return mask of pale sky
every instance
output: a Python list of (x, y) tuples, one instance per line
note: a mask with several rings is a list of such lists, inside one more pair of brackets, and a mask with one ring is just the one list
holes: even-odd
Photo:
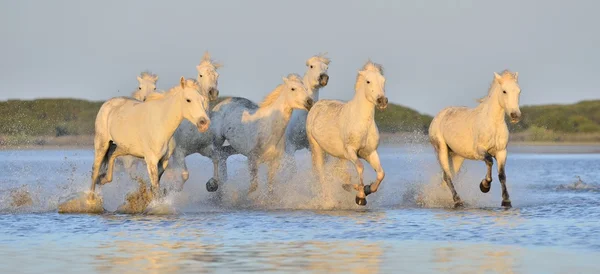
[(486, 94), (494, 73), (507, 69), (518, 72), (522, 90), (521, 104), (570, 103), (585, 99), (599, 99), (600, 51), (600, 2), (591, 0), (560, 1), (556, 0), (444, 1), (440, 0), (390, 1), (307, 0), (237, 1), (222, 0), (202, 1), (132, 1), (0, 0), (0, 100), (67, 97), (100, 100), (131, 93), (137, 86), (136, 76), (146, 68), (159, 75), (158, 88), (166, 89), (176, 84), (180, 76), (195, 77), (195, 68), (205, 50), (209, 50), (214, 59), (223, 63), (219, 84), (221, 95), (241, 96), (258, 101), (281, 82), (281, 77), (292, 72), (304, 74), (306, 59), (320, 52), (328, 52), (331, 59), (329, 85), (321, 91), (321, 98), (347, 100), (352, 97), (356, 73), (369, 57), (386, 68), (386, 93), (391, 101), (432, 115), (448, 105), (474, 106), (476, 99)]

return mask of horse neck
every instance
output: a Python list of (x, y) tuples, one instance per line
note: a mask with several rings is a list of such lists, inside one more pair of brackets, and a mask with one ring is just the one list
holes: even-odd
[(262, 107), (258, 109), (256, 115), (267, 117), (264, 121), (269, 124), (268, 127), (272, 128), (271, 134), (276, 136), (283, 135), (290, 119), (292, 114), (293, 109), (289, 105), (284, 102), (283, 96), (280, 96), (276, 101), (271, 104), (267, 106)]
[(303, 78), (303, 83), (307, 89), (307, 91), (310, 95), (311, 99), (315, 100), (313, 101), (318, 101), (319, 97), (319, 92), (320, 88), (317, 84), (316, 86), (311, 83), (308, 73), (305, 73), (304, 77)]
[(497, 83), (494, 83), (490, 89), (488, 96), (477, 108), (486, 118), (494, 124), (499, 123), (505, 123), (504, 116), (505, 111), (501, 106), (498, 98), (498, 94), (500, 87)]
[(160, 136), (162, 140), (167, 140), (171, 138), (182, 121), (184, 119), (182, 113), (182, 100), (179, 100), (180, 94), (171, 94), (173, 95), (168, 95), (164, 98), (159, 100), (148, 102), (156, 105), (158, 111), (154, 111), (154, 115), (155, 121), (159, 121), (162, 123), (161, 127), (165, 129), (165, 130)]
[(365, 93), (362, 87), (357, 87), (355, 93), (354, 97), (347, 103), (348, 106), (355, 115), (359, 115), (361, 117), (368, 117), (374, 119), (375, 105), (371, 102), (369, 102), (365, 96)]

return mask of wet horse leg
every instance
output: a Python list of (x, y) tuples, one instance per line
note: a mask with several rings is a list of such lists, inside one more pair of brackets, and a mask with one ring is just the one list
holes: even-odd
[(103, 185), (112, 182), (114, 169), (115, 159), (120, 156), (126, 155), (126, 152), (122, 150), (117, 146), (113, 150), (112, 148), (112, 144), (110, 149), (109, 147), (108, 158), (107, 171), (106, 175), (101, 178), (101, 180), (100, 184)]
[(276, 158), (269, 163), (268, 172), (268, 189), (269, 193), (272, 193), (274, 189), (275, 182), (277, 174), (280, 169), (281, 163), (281, 158)]
[(486, 153), (484, 158), (484, 162), (486, 163), (487, 170), (486, 177), (482, 180), (480, 184), (480, 188), (481, 192), (486, 193), (490, 192), (491, 187), (492, 177), (492, 173), (493, 159), (491, 155), (487, 153)]
[(358, 158), (356, 150), (350, 147), (349, 146), (346, 150), (345, 156), (348, 160), (354, 164), (358, 174), (359, 180), (359, 185), (352, 186), (358, 191), (356, 196), (355, 201), (358, 205), (366, 205), (367, 201), (366, 202), (366, 197), (363, 179), (363, 174), (364, 168), (362, 162)]
[(373, 151), (364, 159), (373, 167), (377, 174), (377, 178), (375, 182), (371, 184), (364, 187), (364, 191), (365, 195), (368, 195), (377, 191), (380, 184), (384, 178), (385, 177), (385, 173), (381, 165), (379, 157), (377, 151)]
[(507, 154), (507, 150), (503, 150), (496, 153), (496, 158), (498, 166), (498, 176), (501, 184), (502, 190), (502, 196), (503, 200), (502, 201), (501, 206), (509, 208), (512, 207), (512, 206), (509, 195), (507, 190), (506, 183), (505, 166)]
[(452, 181), (452, 174), (450, 169), (449, 160), (449, 154), (447, 145), (444, 143), (440, 143), (437, 152), (438, 160), (443, 171), (443, 180), (451, 191), (455, 207), (461, 207), (464, 205), (462, 201), (456, 191), (454, 185)]
[(91, 192), (95, 192), (95, 186), (98, 182), (99, 174), (101, 168), (105, 162), (108, 150), (110, 146), (110, 141), (106, 140), (106, 141), (101, 137), (96, 136), (94, 144), (95, 146), (95, 154), (94, 161), (92, 169), (92, 176), (91, 189), (90, 187)]
[(151, 183), (151, 190), (153, 195), (153, 199), (158, 199), (161, 197), (159, 179), (159, 168), (158, 161), (150, 158), (151, 159), (147, 158), (145, 159), (149, 176)]

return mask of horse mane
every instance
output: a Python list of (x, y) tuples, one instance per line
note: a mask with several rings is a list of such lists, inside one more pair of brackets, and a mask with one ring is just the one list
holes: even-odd
[[(160, 92), (154, 91), (147, 95), (145, 101), (148, 101), (159, 100), (166, 97), (174, 94), (182, 90), (179, 84), (165, 92)], [(195, 79), (189, 78), (185, 80), (185, 87), (198, 88), (199, 86), (198, 82)]]
[(326, 53), (321, 53), (310, 58), (306, 61), (306, 65), (308, 66), (311, 60), (317, 59), (316, 60), (326, 64), (327, 65), (329, 65), (331, 61), (328, 57), (324, 56), (328, 53), (324, 52)]
[(206, 51), (203, 56), (199, 63), (198, 67), (209, 66), (213, 68), (213, 69), (217, 69), (223, 66), (222, 65), (222, 64), (215, 62), (213, 59), (212, 60), (208, 51)]
[[(383, 76), (384, 75), (383, 66), (380, 64), (375, 63), (370, 60), (368, 60), (362, 68), (361, 71), (371, 71), (376, 72), (382, 75)], [(361, 74), (359, 72), (356, 77), (356, 84), (360, 83), (359, 82), (359, 78), (361, 77)], [(355, 84), (355, 88), (356, 90), (356, 86)]]
[[(512, 72), (507, 69), (504, 69), (500, 74), (501, 78), (504, 80), (512, 80), (517, 81), (516, 74)], [(496, 83), (495, 79), (493, 79), (488, 90), (488, 94), (485, 96), (476, 100), (478, 103), (482, 103), (486, 101), (490, 96), (495, 83)]]
[(158, 76), (149, 71), (144, 71), (140, 73), (140, 77), (145, 80), (150, 80), (156, 82), (158, 80)]
[[(273, 91), (267, 95), (259, 105), (259, 107), (267, 107), (273, 104), (279, 97), (283, 89), (283, 84), (279, 84)], [(298, 74), (294, 73), (290, 73), (286, 78), (290, 81), (296, 81), (300, 83), (302, 83), (302, 79)]]
[(373, 71), (377, 72), (382, 75), (384, 75), (383, 65), (375, 63), (370, 60), (368, 60), (362, 68), (363, 71)]

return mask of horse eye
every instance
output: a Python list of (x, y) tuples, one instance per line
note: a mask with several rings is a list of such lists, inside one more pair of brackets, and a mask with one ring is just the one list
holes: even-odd
[(365, 83), (369, 84), (372, 82), (368, 81)]
[(506, 94), (507, 93), (504, 89), (503, 93)]
[(189, 104), (191, 101), (190, 99), (186, 99), (186, 100)]
[(313, 65), (311, 65), (310, 67), (312, 70), (313, 66)]
[(139, 87), (137, 88), (140, 90), (143, 88)]
[(156, 88), (153, 89), (156, 90)]
[(295, 88), (291, 88), (292, 91), (295, 91)]
[(204, 76), (200, 74), (199, 77), (203, 78), (202, 77)]

